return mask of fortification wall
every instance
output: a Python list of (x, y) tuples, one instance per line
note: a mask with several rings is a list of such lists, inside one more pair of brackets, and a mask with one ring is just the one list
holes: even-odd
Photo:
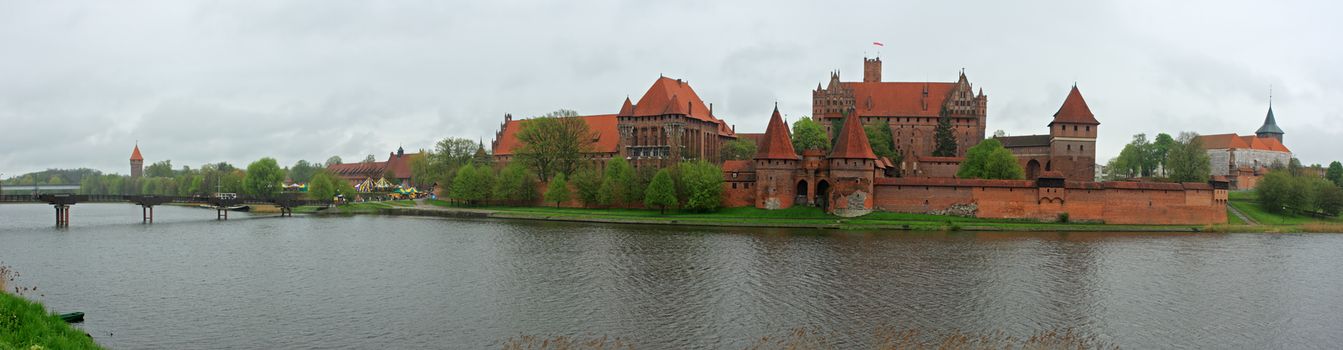
[(1067, 213), (1071, 221), (1086, 221), (1116, 224), (1210, 224), (1226, 222), (1225, 201), (1217, 199), (1215, 190), (1205, 184), (1069, 182), (1066, 187), (1038, 187), (1030, 181), (1001, 180), (921, 179), (900, 178), (896, 179), (878, 179), (875, 188), (875, 209), (886, 211), (924, 213), (947, 210), (957, 206), (973, 205), (976, 209), (975, 216), (982, 218), (1057, 220), (1062, 213)]

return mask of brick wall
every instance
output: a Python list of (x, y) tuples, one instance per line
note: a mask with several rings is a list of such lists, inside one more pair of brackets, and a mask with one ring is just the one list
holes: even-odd
[(897, 179), (878, 179), (875, 188), (875, 210), (920, 213), (946, 209), (957, 204), (976, 204), (978, 209), (976, 216), (982, 218), (1020, 218), (1044, 220), (1056, 220), (1061, 213), (1068, 213), (1070, 220), (1101, 222), (1113, 224), (1209, 224), (1226, 222), (1225, 200), (1218, 200), (1215, 191), (1205, 184), (1108, 183), (1070, 182), (1066, 188), (1038, 188), (1032, 181), (1001, 180), (922, 179), (901, 178)]

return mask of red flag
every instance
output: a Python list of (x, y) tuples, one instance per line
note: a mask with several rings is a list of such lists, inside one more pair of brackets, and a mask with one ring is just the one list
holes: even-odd
[(884, 44), (880, 42), (873, 42), (872, 44), (875, 46), (880, 46), (884, 47)]

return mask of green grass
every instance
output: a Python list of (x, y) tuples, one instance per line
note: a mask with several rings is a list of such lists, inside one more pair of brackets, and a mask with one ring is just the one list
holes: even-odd
[(1249, 224), (1240, 218), (1240, 217), (1235, 215), (1232, 211), (1230, 207), (1228, 207), (1227, 214), (1228, 221), (1227, 225), (1244, 225)]
[(294, 209), (294, 213), (318, 213), (316, 212), (339, 214), (376, 214), (381, 213), (383, 209), (402, 207), (414, 207), (416, 203), (412, 200), (398, 200), (396, 201), (362, 202), (340, 205), (325, 209), (320, 206), (301, 206)]
[(82, 331), (69, 325), (53, 314), (47, 312), (42, 304), (24, 299), (20, 297), (0, 292), (0, 350), (19, 349), (27, 350), (36, 348), (47, 349), (102, 349)]
[[(1267, 211), (1257, 203), (1257, 197), (1254, 191), (1239, 191), (1229, 193), (1229, 205), (1240, 211), (1258, 223), (1259, 225), (1250, 225), (1239, 228), (1248, 231), (1277, 232), (1343, 232), (1343, 217), (1323, 218), (1293, 213), (1274, 213)], [(1228, 213), (1229, 225), (1245, 224), (1233, 215)]]
[(985, 219), (981, 218), (886, 212), (874, 212), (860, 217), (846, 218), (831, 215), (818, 208), (808, 207), (796, 207), (778, 210), (769, 210), (750, 207), (724, 208), (714, 212), (706, 213), (671, 210), (662, 215), (658, 210), (631, 209), (529, 207), (489, 206), (468, 207), (440, 200), (429, 200), (428, 203), (442, 207), (484, 209), (519, 217), (544, 218), (653, 221), (674, 221), (678, 223), (757, 225), (821, 226), (848, 229), (869, 229), (892, 228), (916, 230), (940, 230), (945, 231), (987, 229), (1026, 231), (1080, 230), (1095, 231), (1110, 229), (1159, 230), (1191, 230), (1199, 226), (1160, 226), (1108, 225), (1097, 223), (1056, 223), (1025, 219)]

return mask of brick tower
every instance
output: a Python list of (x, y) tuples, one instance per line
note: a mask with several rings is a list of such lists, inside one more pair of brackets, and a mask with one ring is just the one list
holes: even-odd
[(1099, 124), (1075, 84), (1050, 124), (1050, 158), (1045, 167), (1047, 171), (1056, 171), (1062, 174), (1066, 179), (1078, 181), (1093, 181), (1095, 176), (1095, 147)]
[(855, 115), (844, 118), (841, 132), (829, 157), (830, 165), (830, 177), (832, 190), (826, 191), (824, 201), (832, 213), (841, 216), (849, 217), (867, 214), (873, 208), (873, 182), (877, 159), (871, 148), (862, 125)]
[(879, 57), (871, 59), (864, 58), (864, 77), (863, 82), (881, 82), (882, 74), (882, 62)]
[(138, 143), (137, 143), (130, 158), (130, 164), (131, 168), (130, 171), (131, 177), (136, 178), (143, 176), (143, 164), (144, 160), (138, 147)]
[(776, 105), (754, 159), (756, 174), (756, 207), (768, 209), (784, 209), (793, 206), (797, 195), (795, 174), (799, 166), (799, 158), (792, 145), (788, 127), (783, 121)]

